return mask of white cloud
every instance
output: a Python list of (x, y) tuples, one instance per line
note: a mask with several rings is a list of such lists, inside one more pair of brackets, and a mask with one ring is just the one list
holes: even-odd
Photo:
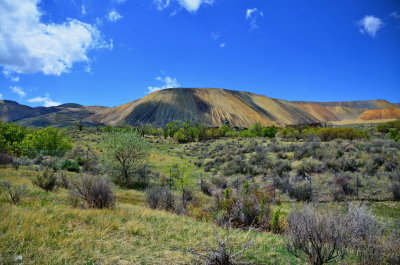
[(0, 100), (4, 99), (3, 98), (3, 95), (1, 93), (0, 95)]
[(375, 38), (377, 33), (384, 25), (381, 19), (374, 16), (370, 16), (366, 15), (362, 20), (358, 21), (358, 25), (360, 28), (360, 32), (363, 34), (368, 34), (370, 37)]
[(226, 44), (225, 43), (221, 43), (220, 46), (220, 48), (225, 48)]
[(218, 32), (211, 32), (210, 37), (212, 38), (210, 39), (217, 40), (221, 37), (221, 34)]
[(20, 78), (16, 76), (13, 76), (11, 72), (12, 71), (7, 70), (3, 70), (2, 72), (6, 79), (7, 78), (11, 80), (11, 82), (19, 82)]
[(0, 5), (0, 65), (7, 71), (21, 73), (32, 73), (41, 72), (47, 75), (59, 75), (69, 71), (72, 67), (74, 63), (89, 61), (87, 54), (90, 49), (103, 48), (108, 45), (101, 38), (100, 33), (96, 27), (86, 23), (73, 19), (69, 19), (65, 22), (61, 24), (49, 23), (50, 24), (41, 23), (40, 20), (42, 13), (38, 8), (39, 0), (1, 0)]
[(168, 6), (169, 8), (170, 2), (171, 4), (170, 0), (154, 0), (154, 4), (155, 4), (157, 9), (161, 11), (162, 10), (166, 9)]
[(185, 9), (190, 12), (196, 12), (201, 6), (206, 4), (210, 5), (214, 3), (214, 0), (153, 0), (158, 10), (162, 10), (168, 7), (169, 7), (172, 2), (175, 2)]
[(164, 85), (159, 87), (155, 87), (151, 86), (148, 87), (148, 93), (151, 93), (156, 91), (165, 89), (170, 88), (176, 88), (180, 86), (180, 85), (176, 78), (173, 78), (169, 76), (161, 77), (160, 76), (156, 78), (156, 80), (161, 82), (165, 84)]
[(392, 17), (396, 19), (400, 19), (400, 14), (396, 11), (394, 12), (393, 12), (389, 15)]
[(84, 67), (84, 71), (87, 73), (92, 73), (91, 65), (89, 64), (88, 64)]
[(23, 89), (23, 88), (16, 86), (11, 86), (10, 89), (13, 93), (17, 94), (21, 97), (25, 97), (26, 96), (26, 92)]
[(190, 12), (195, 12), (199, 9), (201, 5), (206, 4), (213, 4), (214, 0), (178, 0), (180, 5)]
[(62, 103), (54, 101), (51, 99), (49, 94), (48, 93), (43, 97), (38, 97), (32, 98), (26, 101), (33, 103), (43, 103), (43, 106), (46, 107), (57, 106), (62, 104)]
[(84, 17), (87, 13), (86, 9), (84, 5), (82, 5), (81, 8), (81, 13)]
[(115, 0), (113, 1), (120, 4), (123, 4), (127, 1), (125, 0)]
[(246, 10), (246, 16), (245, 16), (250, 26), (250, 29), (251, 31), (257, 28), (258, 28), (257, 19), (260, 17), (264, 17), (264, 16), (263, 12), (257, 9), (258, 8), (254, 8), (250, 9), (250, 8)]
[(121, 19), (122, 17), (117, 11), (113, 9), (114, 10), (112, 10), (108, 13), (106, 17), (109, 21), (114, 22), (115, 22)]

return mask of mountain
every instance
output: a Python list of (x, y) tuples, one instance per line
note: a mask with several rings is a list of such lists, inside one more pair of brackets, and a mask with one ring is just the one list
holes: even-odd
[(95, 122), (111, 124), (115, 125), (124, 124), (136, 125), (146, 123), (151, 123), (157, 126), (162, 126), (172, 121), (176, 120), (185, 121), (190, 120), (205, 124), (208, 126), (222, 126), (226, 120), (233, 126), (240, 127), (247, 127), (256, 122), (259, 122), (264, 125), (274, 125), (305, 124), (318, 122), (318, 120), (295, 105), (290, 102), (246, 92), (221, 89), (207, 88), (174, 88), (157, 91), (146, 96), (138, 100), (119, 106), (105, 110), (88, 118), (88, 120)]
[(322, 121), (340, 121), (345, 120), (359, 122), (358, 117), (363, 113), (368, 110), (394, 108), (398, 107), (396, 103), (391, 103), (385, 100), (365, 100), (363, 101), (355, 101), (333, 102), (321, 102), (299, 101), (293, 101), (294, 104), (312, 115), (316, 118)]
[(137, 100), (111, 108), (99, 106), (84, 106), (74, 103), (69, 103), (54, 107), (29, 107), (10, 100), (0, 100), (0, 120), (9, 121), (14, 121), (27, 126), (48, 126), (65, 127), (77, 122), (84, 122), (88, 125), (99, 124), (124, 125), (124, 124), (135, 125), (150, 123), (156, 126), (162, 126), (174, 120), (183, 121), (191, 120), (210, 126), (222, 126), (227, 120), (232, 126), (241, 127), (248, 127), (258, 121), (265, 126), (272, 125), (280, 126), (331, 122), (335, 124), (376, 123), (400, 118), (399, 109), (399, 103), (391, 103), (385, 100), (375, 100), (332, 102), (293, 101), (292, 102), (247, 92), (210, 88), (174, 88), (157, 91)]
[(86, 107), (79, 104), (69, 103), (52, 107), (32, 107), (20, 104), (14, 101), (6, 100), (0, 100), (0, 120), (8, 122), (10, 121), (17, 122), (22, 125), (29, 126), (46, 126), (65, 127), (70, 125), (75, 122), (78, 122), (100, 111), (105, 109), (105, 107), (97, 106), (92, 106)]
[(364, 120), (368, 120), (387, 119), (400, 119), (400, 108), (383, 108), (385, 109), (380, 109), (368, 110), (362, 113), (359, 117), (359, 119)]

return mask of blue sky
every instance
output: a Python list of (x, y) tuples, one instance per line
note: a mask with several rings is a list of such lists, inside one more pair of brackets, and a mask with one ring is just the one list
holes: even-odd
[(168, 87), (212, 87), (247, 91), (288, 100), (336, 101), (374, 99), (386, 99), (393, 102), (400, 102), (400, 1), (395, 0), (216, 0), (21, 0), (0, 0), (0, 97), (34, 106), (73, 102), (88, 105), (116, 106), (142, 97), (151, 91)]

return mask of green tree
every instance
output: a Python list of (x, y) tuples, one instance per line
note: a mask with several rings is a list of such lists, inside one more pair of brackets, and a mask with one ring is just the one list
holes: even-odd
[(277, 127), (273, 126), (269, 126), (271, 127), (266, 127), (262, 128), (262, 131), (261, 136), (264, 137), (273, 138), (275, 137), (278, 130)]
[(25, 154), (30, 156), (34, 156), (39, 152), (43, 154), (48, 155), (63, 156), (67, 151), (72, 149), (72, 139), (66, 136), (65, 131), (57, 128), (47, 127), (42, 129), (33, 131), (25, 137), (22, 142), (22, 146)]
[(262, 136), (262, 133), (263, 127), (260, 122), (256, 122), (256, 123), (252, 125), (249, 129), (250, 134), (254, 136), (258, 136), (258, 137)]
[(0, 121), (0, 152), (4, 152), (9, 153), (12, 155), (19, 156), (22, 154), (23, 150), (22, 146), (22, 142), (29, 132), (29, 130), (15, 123), (6, 123), (2, 121)]
[(179, 130), (180, 126), (178, 121), (173, 121), (169, 123), (165, 126), (164, 130), (166, 131), (166, 135), (167, 135), (172, 138), (174, 136), (175, 132), (177, 132)]
[(120, 186), (129, 188), (133, 186), (134, 182), (134, 176), (142, 167), (149, 154), (149, 144), (141, 138), (137, 132), (114, 132), (107, 135), (104, 141), (105, 149), (105, 153), (104, 160), (107, 168), (115, 183)]

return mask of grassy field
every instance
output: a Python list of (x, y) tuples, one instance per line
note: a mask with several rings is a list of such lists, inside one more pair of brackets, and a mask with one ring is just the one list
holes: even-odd
[[(31, 185), (31, 179), (37, 172), (21, 169), (17, 171), (10, 168), (0, 168), (0, 179), (28, 185), (30, 193), (21, 203), (15, 206), (8, 203), (4, 200), (0, 200), (0, 231), (1, 235), (0, 248), (0, 259), (2, 264), (12, 264), (15, 257), (21, 255), (23, 264), (189, 264), (193, 259), (192, 251), (200, 252), (209, 244), (215, 244), (214, 227), (212, 223), (198, 221), (192, 218), (147, 208), (144, 204), (144, 196), (142, 192), (116, 189), (118, 203), (114, 209), (105, 209), (101, 210), (72, 208), (69, 204), (66, 190), (60, 189), (53, 193), (46, 193)], [(248, 232), (234, 229), (231, 233), (232, 241), (239, 247), (250, 239), (254, 241), (254, 245), (244, 256), (257, 263), (268, 264), (299, 264), (299, 260), (294, 259), (285, 249), (282, 237), (270, 233)]]
[[(190, 206), (188, 215), (184, 216), (169, 212), (151, 209), (147, 206), (145, 192), (114, 187), (117, 204), (111, 209), (100, 209), (75, 208), (71, 206), (67, 189), (59, 188), (54, 192), (46, 192), (31, 184), (32, 180), (38, 173), (39, 168), (32, 166), (23, 166), (16, 170), (10, 166), (0, 166), (0, 180), (7, 180), (15, 184), (26, 184), (29, 191), (27, 196), (17, 205), (10, 204), (6, 199), (0, 198), (0, 264), (181, 264), (192, 264), (196, 256), (193, 252), (202, 253), (209, 245), (216, 246), (215, 230), (222, 234), (227, 234), (226, 230), (215, 226), (209, 215), (203, 213), (213, 199), (201, 193), (198, 183), (201, 179), (209, 181), (221, 174), (224, 165), (205, 170), (204, 163), (201, 167), (194, 164), (202, 159), (191, 149), (195, 144), (177, 144), (172, 141), (152, 137), (147, 139), (152, 145), (148, 161), (153, 171), (163, 174), (169, 174), (164, 170), (173, 163), (187, 164), (194, 184), (193, 188), (197, 197), (197, 203)], [(244, 253), (243, 258), (256, 264), (305, 264), (305, 262), (293, 257), (286, 249), (283, 235), (269, 232), (232, 229), (230, 237), (236, 251), (249, 240), (254, 241), (254, 245)], [(389, 200), (389, 181), (384, 177), (373, 179), (365, 178), (360, 196), (366, 196), (372, 193), (386, 200), (380, 202), (364, 201), (376, 216), (391, 229), (400, 227), (400, 203)], [(94, 152), (100, 157), (104, 150), (101, 133), (84, 133), (74, 132), (74, 145), (83, 147)], [(294, 207), (301, 207), (305, 202), (299, 202), (278, 191), (280, 203), (272, 208), (279, 208), (283, 213), (287, 213)], [(316, 174), (313, 184), (321, 197), (333, 185), (327, 174)], [(219, 145), (223, 145), (233, 140), (223, 139), (207, 143), (206, 149), (212, 150)], [(294, 170), (302, 160), (292, 159), (296, 152), (288, 151), (286, 159), (290, 160)], [(346, 207), (347, 202), (325, 202), (322, 207)], [(275, 163), (278, 159), (279, 153), (267, 153), (268, 159)], [(240, 145), (249, 146), (253, 140), (245, 139), (235, 139)], [(267, 147), (273, 143), (269, 140), (258, 139), (260, 146)], [(255, 153), (249, 152), (242, 155), (244, 161), (249, 161)], [(260, 176), (255, 176), (253, 182), (269, 181)], [(342, 264), (357, 264), (353, 259), (348, 258)], [(282, 147), (300, 143), (281, 142)], [(239, 176), (231, 176), (226, 178), (229, 183)], [(78, 174), (68, 171), (70, 178)], [(159, 183), (159, 179), (151, 179), (152, 183)], [(208, 158), (203, 161), (214, 161), (215, 159)]]

